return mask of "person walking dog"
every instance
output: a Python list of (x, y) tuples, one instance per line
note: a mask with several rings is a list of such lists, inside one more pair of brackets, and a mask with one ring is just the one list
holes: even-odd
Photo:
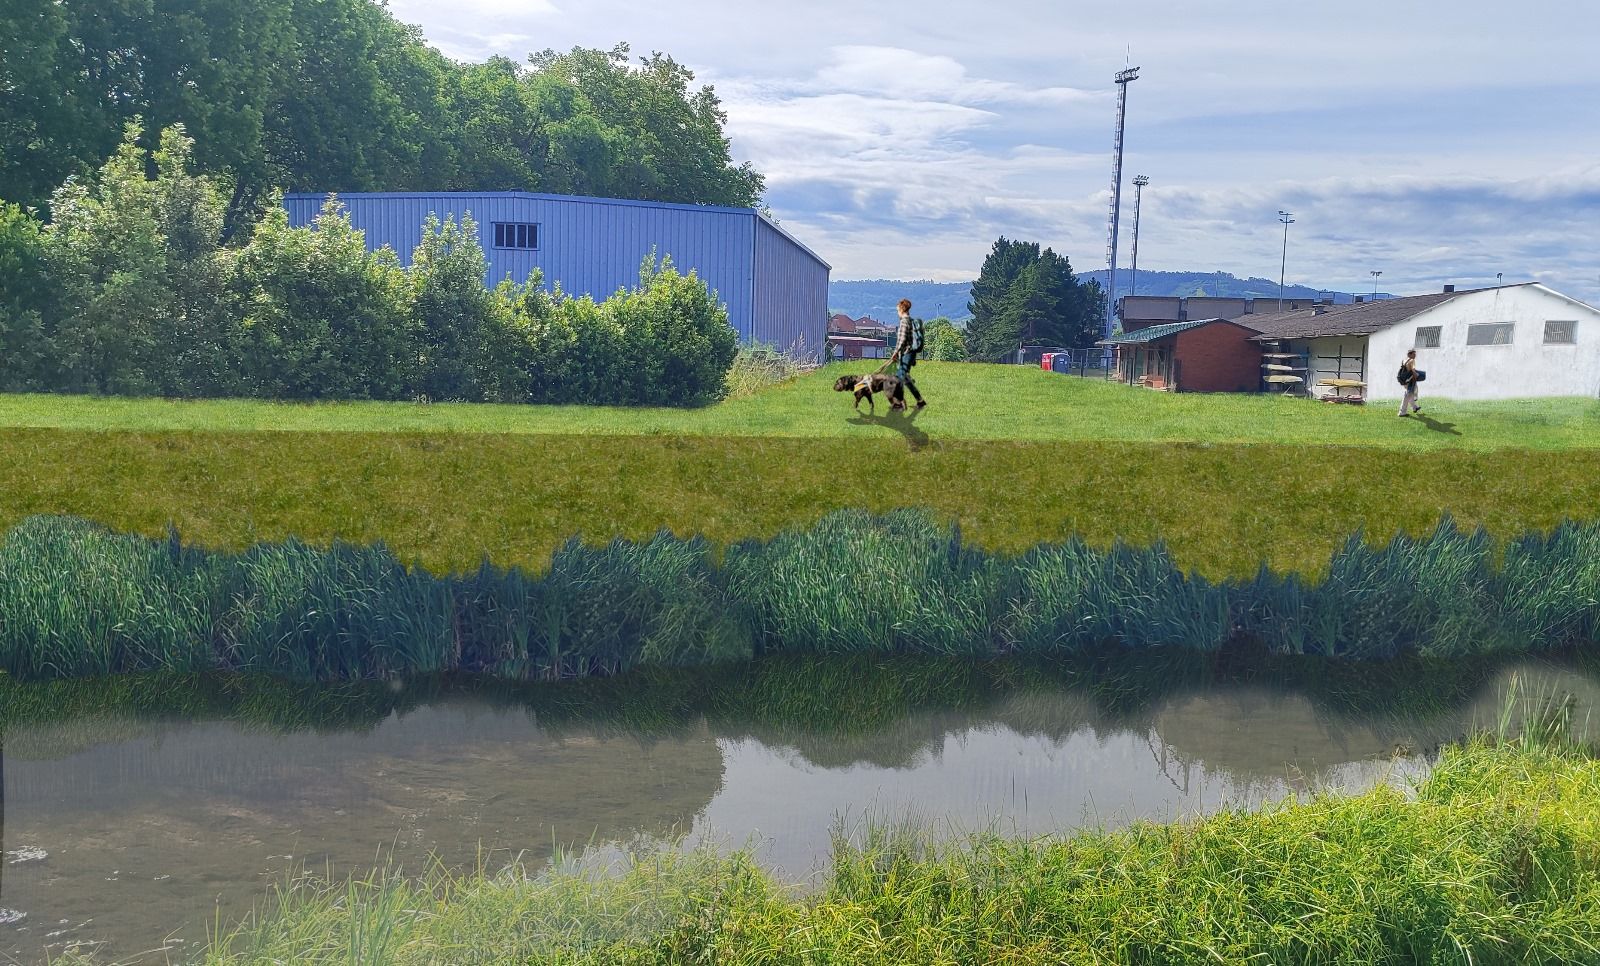
[(898, 302), (899, 326), (896, 346), (890, 358), (890, 363), (898, 362), (897, 375), (905, 389), (909, 390), (915, 399), (918, 409), (925, 408), (926, 404), (910, 374), (910, 370), (916, 363), (918, 354), (924, 349), (924, 328), (922, 319), (910, 316), (911, 300), (902, 299)]
[(1397, 378), (1406, 391), (1401, 403), (1398, 415), (1404, 417), (1408, 415), (1408, 409), (1412, 412), (1420, 412), (1420, 406), (1417, 401), (1418, 397), (1417, 384), (1425, 378), (1425, 374), (1416, 368), (1416, 350), (1408, 350), (1406, 358), (1400, 367)]

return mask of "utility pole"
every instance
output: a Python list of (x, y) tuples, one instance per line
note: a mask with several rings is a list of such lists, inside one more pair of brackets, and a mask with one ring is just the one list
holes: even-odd
[(1287, 230), (1289, 224), (1295, 223), (1292, 213), (1279, 209), (1278, 218), (1284, 225), (1283, 240), (1283, 252), (1280, 270), (1280, 280), (1279, 313), (1283, 311), (1283, 299), (1286, 262)]
[(1136, 192), (1133, 227), (1133, 236), (1131, 264), (1130, 295), (1136, 295), (1137, 268), (1140, 216), (1142, 197), (1142, 188), (1149, 184), (1150, 179), (1145, 174), (1135, 175), (1132, 182), (1135, 186)]
[(1127, 85), (1138, 77), (1139, 67), (1130, 67), (1114, 74), (1114, 81), (1118, 87), (1118, 105), (1113, 153), (1112, 195), (1109, 218), (1107, 255), (1108, 261), (1107, 299), (1104, 326), (1104, 338), (1109, 339), (1112, 333), (1116, 299), (1116, 283), (1115, 279), (1120, 208), (1120, 198)]

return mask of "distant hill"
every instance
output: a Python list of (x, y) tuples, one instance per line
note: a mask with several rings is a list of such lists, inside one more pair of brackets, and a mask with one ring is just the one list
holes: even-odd
[[(915, 314), (928, 318), (944, 315), (955, 321), (969, 320), (970, 282), (944, 283), (922, 280), (906, 281), (878, 279), (831, 282), (829, 298), (830, 313), (843, 313), (855, 318), (869, 316), (886, 321), (895, 317), (895, 304), (902, 298), (912, 299)], [(1137, 295), (1277, 298), (1277, 281), (1259, 278), (1240, 279), (1227, 272), (1169, 272), (1142, 270), (1138, 273)], [(1285, 285), (1283, 297), (1302, 299), (1331, 296), (1338, 303), (1351, 303), (1354, 294), (1298, 285)], [(1118, 268), (1119, 295), (1129, 294), (1132, 272)], [(1079, 273), (1080, 278), (1093, 278), (1105, 287), (1106, 270)]]

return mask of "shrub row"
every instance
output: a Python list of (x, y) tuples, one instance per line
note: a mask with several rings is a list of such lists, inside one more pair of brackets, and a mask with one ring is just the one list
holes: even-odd
[(122, 147), (90, 183), (70, 181), (55, 193), (48, 225), (18, 207), (0, 204), (0, 390), (181, 397), (243, 396), (288, 399), (404, 399), (678, 405), (719, 398), (739, 342), (723, 307), (694, 272), (685, 277), (644, 251), (639, 285), (599, 301), (544, 290), (539, 275), (484, 288), (487, 264), (473, 219), (429, 219), (408, 269), (389, 248), (373, 252), (332, 197), (312, 227), (291, 228), (275, 196), (247, 229), (232, 239), (224, 236), (227, 186), (190, 172), (193, 144), (177, 127), (163, 133), (161, 148), (146, 158), (133, 125)]
[(1600, 640), (1600, 523), (1572, 524), (1496, 546), (1482, 531), (1464, 532), (1447, 519), (1425, 537), (1398, 536), (1382, 547), (1351, 536), (1320, 582), (1262, 571), (1252, 579), (1216, 583), (1178, 569), (1163, 546), (1094, 549), (1077, 540), (1037, 547), (1021, 556), (990, 555), (963, 545), (959, 531), (912, 510), (883, 516), (843, 510), (804, 530), (731, 546), (718, 558), (707, 541), (670, 536), (594, 547), (570, 540), (542, 575), (485, 564), (475, 572), (438, 577), (405, 564), (382, 545), (314, 547), (294, 540), (233, 554), (185, 546), (175, 531), (163, 540), (117, 534), (73, 517), (32, 517), (0, 541), (0, 667), (23, 678), (73, 677), (152, 670), (258, 671), (303, 678), (342, 680), (458, 670), (515, 679), (556, 679), (616, 674), (639, 666), (697, 666), (777, 653), (1063, 654), (1111, 643), (1134, 649), (1181, 648), (1204, 652), (1246, 640), (1271, 652), (1351, 659), (1428, 658), (1549, 650)]

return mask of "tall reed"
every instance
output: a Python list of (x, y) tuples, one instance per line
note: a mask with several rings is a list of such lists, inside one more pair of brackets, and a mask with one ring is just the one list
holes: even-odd
[(1584, 646), (1600, 640), (1600, 523), (1570, 524), (1497, 547), (1483, 530), (1463, 531), (1447, 518), (1424, 537), (1398, 536), (1379, 547), (1354, 534), (1333, 557), (1325, 579), (1315, 583), (1263, 570), (1251, 579), (1214, 583), (1179, 569), (1162, 546), (1095, 549), (1074, 538), (1013, 556), (983, 553), (964, 544), (959, 530), (914, 511), (840, 511), (803, 530), (729, 546), (719, 561), (707, 541), (670, 535), (590, 547), (575, 539), (556, 552), (542, 575), (484, 564), (471, 573), (437, 576), (407, 565), (382, 545), (314, 547), (293, 539), (229, 554), (186, 546), (172, 530), (163, 540), (113, 533), (81, 519), (30, 517), (0, 539), (0, 668), (20, 678), (63, 678), (145, 671), (256, 671), (313, 680), (352, 680), (459, 671), (517, 680), (610, 676), (640, 667), (702, 667), (772, 653), (1063, 656), (1110, 644), (1140, 652), (1202, 654), (1247, 641), (1265, 653), (1357, 660), (1459, 657)]

